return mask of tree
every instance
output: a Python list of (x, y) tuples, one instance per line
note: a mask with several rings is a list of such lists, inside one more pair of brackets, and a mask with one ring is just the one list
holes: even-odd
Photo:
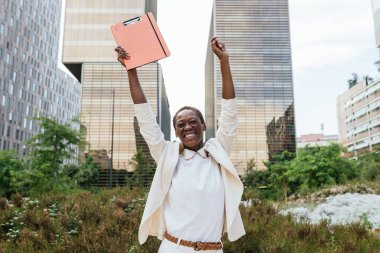
[(249, 186), (253, 186), (256, 178), (256, 173), (255, 167), (256, 167), (254, 158), (247, 161), (245, 172), (243, 178), (244, 185)]
[(20, 171), (24, 169), (24, 165), (23, 161), (19, 160), (15, 151), (11, 150), (12, 151), (0, 151), (0, 195), (4, 195), (4, 196), (9, 198), (12, 193), (15, 193), (15, 189), (11, 186), (11, 182), (12, 172)]
[(287, 201), (287, 197), (289, 193), (290, 187), (289, 174), (292, 169), (292, 164), (293, 160), (297, 155), (288, 151), (283, 151), (281, 154), (273, 156), (273, 159), (270, 163), (269, 161), (264, 163), (267, 168), (268, 168), (269, 176), (270, 187), (279, 193), (278, 195), (282, 195), (286, 203)]
[(357, 161), (358, 167), (359, 170), (363, 179), (371, 181), (380, 180), (380, 146), (373, 151), (372, 152), (368, 151), (359, 156)]
[(13, 186), (22, 191), (32, 194), (39, 194), (43, 192), (53, 191), (57, 191), (61, 192), (70, 190), (74, 184), (73, 180), (65, 173), (64, 160), (74, 158), (75, 152), (74, 146), (81, 144), (81, 141), (79, 131), (71, 128), (71, 124), (76, 121), (70, 121), (64, 124), (59, 124), (57, 120), (44, 117), (36, 118), (41, 128), (41, 132), (31, 138), (26, 142), (31, 151), (28, 161), (30, 165), (28, 169), (15, 173), (12, 183)]
[(149, 186), (153, 178), (156, 166), (154, 162), (149, 161), (149, 159), (145, 153), (140, 149), (138, 149), (135, 155), (131, 158), (130, 163), (134, 169), (133, 173), (131, 176), (127, 176), (126, 179), (126, 185), (130, 187), (145, 187)]
[(78, 184), (82, 187), (87, 187), (96, 182), (99, 174), (99, 167), (97, 163), (94, 160), (92, 156), (88, 156), (85, 161), (85, 162), (80, 165), (79, 168), (78, 172), (76, 173), (75, 178), (76, 179)]
[(356, 85), (358, 81), (358, 77), (357, 73), (353, 72), (355, 73), (352, 73), (352, 79), (347, 80), (349, 88), (351, 88)]
[(341, 153), (345, 151), (345, 149), (336, 143), (332, 143), (328, 146), (317, 146), (313, 147), (307, 146), (304, 148), (299, 150), (297, 157), (293, 162), (290, 170), (288, 174), (290, 182), (297, 184), (301, 193), (306, 193), (317, 189), (326, 185), (345, 183), (347, 180), (355, 178), (359, 175), (355, 162), (346, 158), (341, 156)]

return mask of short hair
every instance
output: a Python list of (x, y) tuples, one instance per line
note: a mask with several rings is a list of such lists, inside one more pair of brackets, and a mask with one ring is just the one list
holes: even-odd
[(203, 125), (205, 123), (204, 118), (202, 114), (197, 108), (190, 106), (184, 106), (178, 110), (175, 114), (173, 118), (173, 126), (175, 130), (176, 128), (176, 124), (175, 126), (176, 120), (176, 118), (178, 114), (182, 111), (187, 110), (192, 110), (197, 116), (200, 120)]

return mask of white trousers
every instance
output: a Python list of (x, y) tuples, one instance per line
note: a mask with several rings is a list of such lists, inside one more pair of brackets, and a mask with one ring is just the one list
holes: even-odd
[(223, 250), (209, 250), (195, 251), (193, 248), (180, 245), (178, 245), (170, 241), (168, 241), (165, 237), (162, 242), (158, 251), (158, 253), (223, 253)]

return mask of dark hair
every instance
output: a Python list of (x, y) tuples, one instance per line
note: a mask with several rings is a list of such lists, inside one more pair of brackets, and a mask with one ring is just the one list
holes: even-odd
[(176, 122), (176, 118), (179, 113), (184, 110), (191, 110), (195, 113), (196, 113), (197, 116), (200, 120), (203, 125), (205, 123), (204, 118), (202, 114), (197, 108), (189, 106), (184, 106), (178, 110), (175, 114), (173, 118), (173, 126), (175, 130), (176, 128), (175, 124)]

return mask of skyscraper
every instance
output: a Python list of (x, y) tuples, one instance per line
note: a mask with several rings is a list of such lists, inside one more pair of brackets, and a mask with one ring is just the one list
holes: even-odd
[(1, 2), (0, 9), (0, 128), (0, 150), (16, 149), (19, 156), (27, 155), (28, 151), (24, 145), (24, 141), (40, 131), (36, 121), (31, 118), (38, 115), (53, 116), (58, 119), (61, 123), (78, 115), (79, 117), (81, 89), (79, 82), (66, 74), (58, 67), (58, 50), (60, 29), (61, 1), (40, 0), (32, 1), (20, 0), (16, 1), (6, 0)]
[[(238, 114), (239, 118), (238, 133), (231, 155), (232, 160), (239, 172), (243, 173), (247, 160), (254, 159), (258, 169), (264, 169), (263, 161), (266, 161), (285, 150), (296, 152), (295, 135), (294, 103), (292, 73), (288, 0), (256, 0), (252, 1), (242, 0), (215, 0), (213, 10), (210, 32), (210, 37), (218, 36), (225, 42), (230, 53), (230, 62), (238, 103)], [(217, 127), (220, 110), (221, 87), (222, 83), (219, 63), (209, 49), (206, 59), (206, 95), (205, 108), (208, 130), (206, 134), (206, 139), (214, 136)]]
[[(117, 55), (114, 50), (116, 46), (110, 27), (112, 24), (130, 19), (150, 11), (155, 15), (157, 7), (156, 1), (130, 1), (118, 0), (114, 1), (98, 0), (88, 1), (66, 0), (63, 51), (63, 62), (83, 85), (82, 95), (81, 126), (85, 133), (88, 144), (86, 152), (90, 152), (101, 160), (102, 169), (108, 169), (107, 160), (112, 154), (113, 158), (113, 168), (117, 170), (132, 170), (130, 160), (140, 146), (148, 153), (143, 140), (139, 134), (135, 134), (133, 105), (129, 91), (127, 72), (116, 59)], [(155, 62), (144, 66), (138, 69), (140, 82), (149, 101), (166, 138), (170, 140), (170, 115), (161, 68), (159, 64)]]

